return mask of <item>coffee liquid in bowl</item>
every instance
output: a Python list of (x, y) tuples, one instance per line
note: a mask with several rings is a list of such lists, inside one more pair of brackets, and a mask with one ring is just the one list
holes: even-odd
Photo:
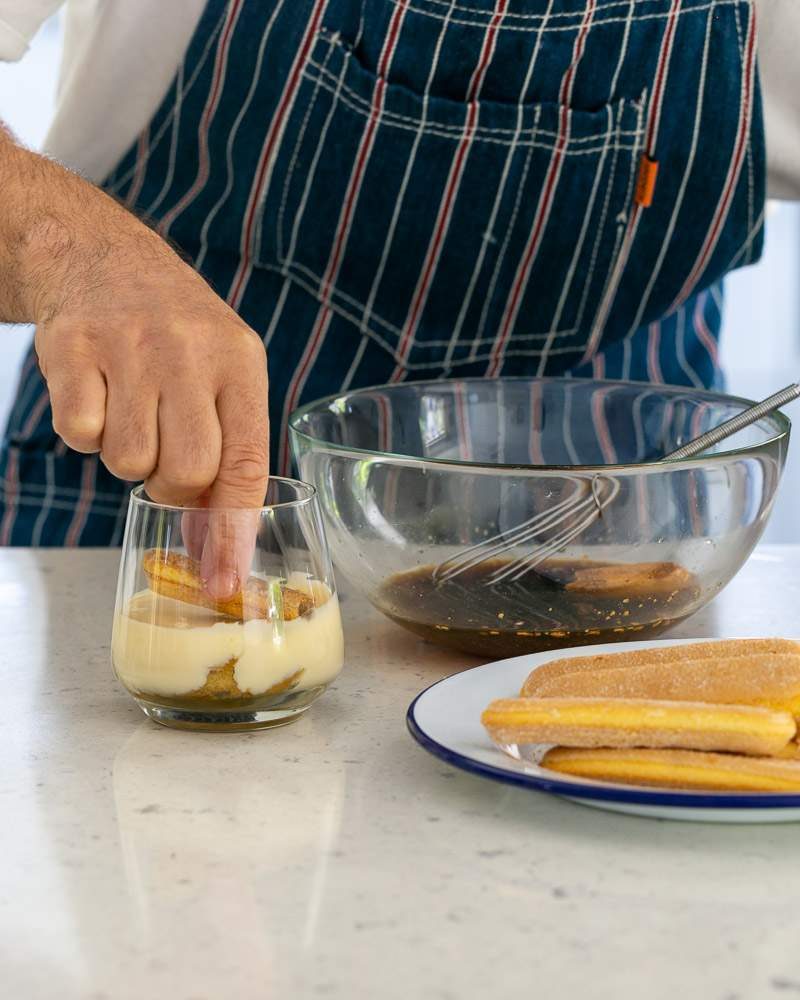
[(493, 575), (510, 563), (499, 558), (475, 566), (448, 582), (436, 582), (432, 564), (392, 576), (384, 584), (376, 597), (380, 609), (398, 624), (432, 642), (476, 654), (500, 658), (548, 649), (653, 637), (694, 611), (701, 590), (694, 575), (675, 563), (618, 564), (586, 561), (548, 560), (515, 581), (490, 582)]

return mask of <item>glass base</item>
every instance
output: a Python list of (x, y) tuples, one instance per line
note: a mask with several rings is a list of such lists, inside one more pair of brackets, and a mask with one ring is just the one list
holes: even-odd
[(310, 708), (309, 704), (298, 707), (269, 709), (256, 711), (196, 712), (157, 705), (137, 699), (137, 702), (147, 716), (154, 721), (167, 727), (192, 731), (225, 733), (246, 732), (283, 726), (295, 721)]

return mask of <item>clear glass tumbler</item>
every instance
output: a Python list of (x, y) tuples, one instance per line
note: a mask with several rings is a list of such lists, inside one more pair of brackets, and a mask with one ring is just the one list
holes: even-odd
[[(211, 731), (242, 731), (286, 724), (301, 715), (337, 676), (343, 665), (343, 635), (336, 589), (316, 493), (313, 487), (291, 479), (271, 478), (264, 507), (248, 511), (173, 507), (152, 502), (140, 486), (132, 491), (119, 574), (112, 640), (112, 660), (117, 677), (151, 719), (174, 728)], [(226, 548), (238, 571), (223, 587), (219, 579), (220, 554)]]

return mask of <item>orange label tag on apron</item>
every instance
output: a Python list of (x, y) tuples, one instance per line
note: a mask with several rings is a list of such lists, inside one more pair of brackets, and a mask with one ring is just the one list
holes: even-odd
[(650, 207), (652, 204), (659, 167), (659, 162), (644, 154), (641, 158), (634, 199), (636, 203), (645, 208)]

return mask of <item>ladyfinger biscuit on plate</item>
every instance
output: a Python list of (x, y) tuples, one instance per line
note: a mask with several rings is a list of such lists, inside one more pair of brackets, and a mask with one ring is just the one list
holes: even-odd
[(151, 589), (165, 597), (208, 608), (238, 620), (281, 618), (288, 621), (313, 611), (314, 605), (311, 597), (282, 584), (277, 588), (264, 580), (251, 576), (243, 589), (229, 598), (218, 600), (208, 594), (201, 579), (199, 562), (181, 553), (167, 552), (161, 549), (153, 549), (146, 552), (143, 559), (143, 567)]
[(785, 792), (800, 791), (800, 761), (777, 758), (761, 758), (732, 754), (660, 749), (570, 749), (558, 747), (547, 752), (542, 761), (542, 767), (560, 773), (595, 780), (626, 784), (699, 790)]
[(791, 640), (770, 638), (766, 639), (753, 639), (709, 641), (679, 645), (660, 645), (649, 649), (624, 651), (608, 654), (599, 654), (557, 659), (544, 664), (531, 672), (522, 687), (521, 696), (537, 695), (542, 685), (562, 675), (613, 669), (626, 669), (642, 666), (661, 665), (668, 666), (688, 660), (725, 660), (742, 656), (788, 654), (800, 655), (800, 643)]
[(569, 673), (529, 686), (526, 690), (537, 697), (637, 698), (765, 706), (800, 714), (800, 651), (795, 653), (753, 654), (726, 658), (688, 659), (672, 663), (650, 663), (631, 667)]
[(758, 756), (773, 756), (783, 751), (796, 734), (796, 724), (790, 713), (755, 707), (655, 700), (583, 698), (521, 698), (496, 700), (482, 714), (482, 722), (493, 740), (501, 744), (550, 744), (578, 748), (621, 748), (644, 747), (726, 751)]

